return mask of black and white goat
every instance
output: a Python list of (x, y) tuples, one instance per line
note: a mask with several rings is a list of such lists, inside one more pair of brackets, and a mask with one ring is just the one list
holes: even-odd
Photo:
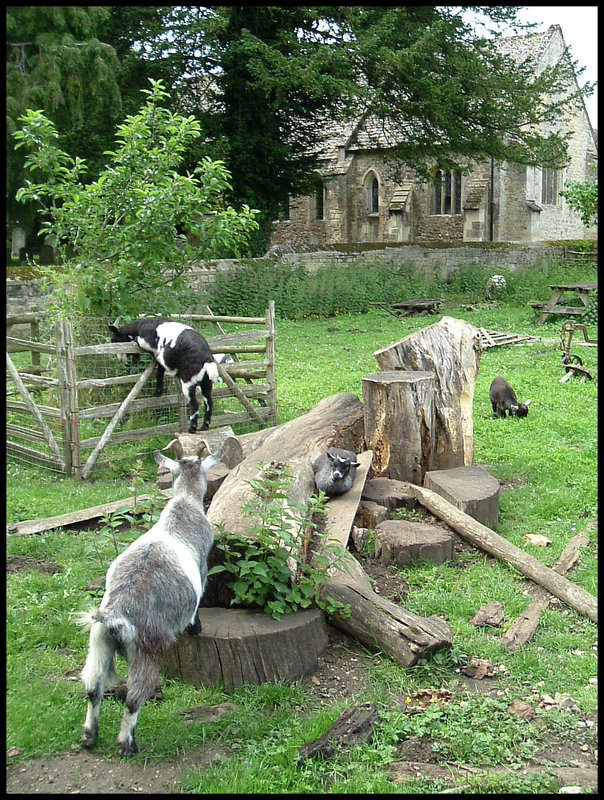
[(490, 388), (490, 403), (491, 401), (494, 416), (505, 418), (507, 410), (509, 416), (524, 417), (528, 416), (528, 408), (531, 401), (527, 400), (524, 404), (518, 402), (515, 392), (506, 380), (501, 377), (497, 377), (492, 382)]
[(331, 447), (315, 460), (312, 466), (316, 488), (329, 496), (335, 496), (344, 494), (352, 487), (356, 470), (360, 463), (356, 461), (356, 454), (350, 451)]
[(155, 451), (154, 456), (158, 465), (167, 467), (175, 478), (173, 497), (161, 512), (158, 522), (115, 559), (108, 569), (104, 596), (98, 609), (77, 615), (77, 623), (90, 628), (89, 651), (81, 677), (89, 698), (82, 744), (89, 749), (97, 742), (99, 710), (104, 691), (116, 682), (115, 655), (117, 651), (127, 660), (129, 674), (125, 708), (117, 741), (119, 756), (129, 756), (137, 752), (134, 735), (140, 709), (161, 682), (160, 669), (168, 650), (184, 630), (198, 634), (200, 627), (197, 611), (204, 591), (207, 575), (207, 562), (214, 538), (212, 528), (205, 515), (203, 502), (207, 486), (206, 472), (221, 460), (222, 450), (205, 458), (187, 457), (175, 461)]
[[(139, 319), (117, 328), (115, 324), (109, 326), (112, 343), (134, 342), (143, 350), (152, 353), (157, 365), (157, 372), (155, 396), (161, 396), (163, 389), (163, 379), (165, 371), (169, 376), (175, 376), (180, 380), (183, 393), (188, 400), (190, 417), (189, 433), (196, 433), (198, 424), (199, 406), (196, 395), (197, 386), (200, 386), (205, 409), (201, 431), (208, 430), (212, 414), (212, 386), (219, 378), (218, 368), (208, 343), (205, 338), (190, 326), (161, 317)], [(139, 356), (134, 353), (133, 360), (138, 362)]]

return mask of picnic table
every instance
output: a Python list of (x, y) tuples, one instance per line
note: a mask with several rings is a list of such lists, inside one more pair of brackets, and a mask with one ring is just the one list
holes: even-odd
[[(535, 310), (540, 312), (538, 323), (544, 323), (550, 316), (555, 314), (572, 315), (582, 315), (585, 311), (589, 300), (589, 296), (593, 291), (597, 291), (598, 286), (597, 282), (583, 282), (581, 283), (550, 285), (549, 287), (553, 292), (551, 299), (544, 302), (532, 303), (531, 305)], [(579, 296), (582, 306), (576, 306), (566, 304), (571, 301), (564, 298), (568, 294), (574, 294)]]
[(443, 301), (439, 299), (420, 299), (411, 301), (395, 303), (375, 302), (371, 302), (368, 304), (378, 306), (383, 308), (397, 318), (409, 316), (415, 314), (433, 314), (437, 312)]

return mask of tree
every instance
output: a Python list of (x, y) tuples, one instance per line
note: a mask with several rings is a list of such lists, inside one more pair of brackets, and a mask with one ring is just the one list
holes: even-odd
[[(246, 202), (260, 209), (265, 243), (270, 222), (290, 195), (311, 193), (312, 171), (318, 166), (317, 153), (333, 121), (369, 114), (403, 135), (393, 142), (392, 155), (425, 175), (435, 159), (443, 166), (464, 167), (464, 160), (487, 157), (527, 164), (559, 167), (566, 161), (566, 143), (551, 124), (548, 136), (539, 133), (543, 124), (555, 123), (570, 100), (568, 85), (575, 86), (572, 64), (568, 59), (537, 74), (531, 60), (519, 64), (497, 48), (503, 22), (514, 24), (519, 7), (374, 6), (301, 7), (248, 6), (172, 7), (165, 25), (171, 30), (170, 42), (184, 69), (178, 91), (189, 112), (199, 117), (215, 154), (224, 159), (233, 177), (232, 203)], [(473, 9), (481, 14), (496, 36), (479, 35), (462, 12)], [(149, 43), (149, 58), (160, 44), (165, 55), (164, 39)], [(574, 93), (575, 98), (590, 91), (588, 85)]]
[[(569, 206), (580, 214), (582, 221), (585, 226), (590, 226), (597, 223), (598, 219), (598, 179), (584, 182), (576, 181), (566, 181), (564, 188), (560, 193), (561, 196), (565, 197)], [(592, 169), (597, 170), (597, 165), (591, 163)]]
[(113, 319), (117, 315), (135, 316), (153, 309), (165, 313), (178, 310), (178, 292), (186, 285), (184, 277), (192, 255), (186, 234), (194, 234), (199, 241), (196, 251), (201, 258), (239, 256), (251, 232), (257, 228), (256, 212), (244, 205), (238, 212), (223, 202), (223, 193), (231, 188), (228, 174), (222, 162), (204, 158), (193, 173), (180, 174), (184, 152), (201, 134), (199, 121), (172, 112), (160, 105), (170, 97), (160, 81), (152, 81), (152, 89), (144, 91), (149, 97), (137, 115), (130, 116), (118, 127), (115, 150), (104, 153), (110, 160), (97, 179), (85, 185), (82, 180), (86, 170), (84, 159), (74, 158), (61, 149), (55, 125), (40, 111), (29, 110), (20, 118), (22, 129), (14, 133), (18, 148), (25, 147), (28, 154), (24, 163), (31, 177), (17, 193), (18, 201), (35, 201), (42, 210), (44, 232), (55, 236), (64, 255), (69, 245), (77, 252), (74, 260), (66, 260), (62, 271), (49, 268), (55, 290), (55, 308), (62, 317), (73, 319), (79, 314), (102, 316)]
[(121, 113), (121, 98), (117, 81), (118, 60), (114, 48), (97, 38), (101, 26), (109, 17), (109, 7), (95, 6), (19, 6), (7, 8), (7, 84), (7, 218), (12, 224), (18, 223), (30, 229), (35, 223), (35, 206), (16, 203), (15, 194), (23, 182), (23, 157), (14, 147), (13, 133), (17, 130), (19, 117), (29, 108), (42, 109), (53, 122), (60, 133), (62, 147), (69, 153), (77, 152), (88, 160), (91, 171), (98, 169), (98, 159), (104, 149), (110, 146), (114, 129)]

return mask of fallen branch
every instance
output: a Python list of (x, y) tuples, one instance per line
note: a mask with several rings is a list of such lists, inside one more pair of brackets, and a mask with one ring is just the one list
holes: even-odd
[(412, 493), (424, 507), (444, 521), (462, 537), (483, 550), (511, 564), (520, 572), (550, 592), (578, 612), (597, 622), (598, 615), (596, 598), (581, 587), (575, 584), (545, 565), (533, 556), (517, 547), (471, 517), (458, 509), (435, 492), (412, 484), (408, 484)]
[[(552, 598), (551, 594), (541, 587), (536, 587), (536, 594), (535, 598), (524, 611), (517, 618), (501, 638), (501, 644), (510, 650), (515, 651), (528, 642), (533, 636), (538, 626), (541, 613), (550, 605)], [(580, 557), (580, 548), (586, 546), (589, 542), (589, 531), (593, 529), (598, 522), (592, 519), (586, 527), (569, 542), (557, 562), (551, 568), (560, 575), (566, 574), (578, 561)]]

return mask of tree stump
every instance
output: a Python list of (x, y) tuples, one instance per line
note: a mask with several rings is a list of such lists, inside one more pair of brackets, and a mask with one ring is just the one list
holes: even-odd
[(495, 528), (499, 515), (499, 500), (500, 486), (498, 481), (483, 468), (478, 466), (469, 466), (452, 469), (429, 471), (424, 477), (424, 487), (433, 490), (462, 511), (489, 528)]
[(178, 678), (197, 687), (207, 685), (223, 685), (228, 690), (247, 684), (254, 685), (288, 679), (298, 679), (312, 669), (327, 646), (327, 634), (323, 613), (317, 610), (303, 611), (284, 615), (277, 621), (262, 611), (253, 609), (230, 609), (214, 607), (200, 609), (198, 615), (202, 631), (194, 636), (184, 632), (170, 651), (166, 664), (166, 675), (171, 678)]
[[(445, 469), (472, 465), (474, 452), (473, 431), (473, 398), (481, 350), (479, 330), (465, 321), (445, 316), (439, 322), (425, 328), (384, 349), (376, 351), (374, 355), (382, 371), (401, 370), (424, 370), (434, 373), (434, 425), (435, 445), (432, 462), (428, 469)], [(375, 444), (367, 440), (367, 446), (376, 450)]]
[(434, 431), (434, 374), (426, 371), (399, 371), (372, 374), (362, 379), (364, 407), (365, 439), (368, 448), (375, 451), (372, 466), (375, 475), (421, 484), (425, 473), (432, 465), (435, 444)]
[(406, 520), (388, 520), (379, 524), (376, 529), (375, 552), (375, 557), (385, 564), (393, 564), (400, 567), (424, 561), (439, 565), (454, 559), (454, 533), (443, 528)]

